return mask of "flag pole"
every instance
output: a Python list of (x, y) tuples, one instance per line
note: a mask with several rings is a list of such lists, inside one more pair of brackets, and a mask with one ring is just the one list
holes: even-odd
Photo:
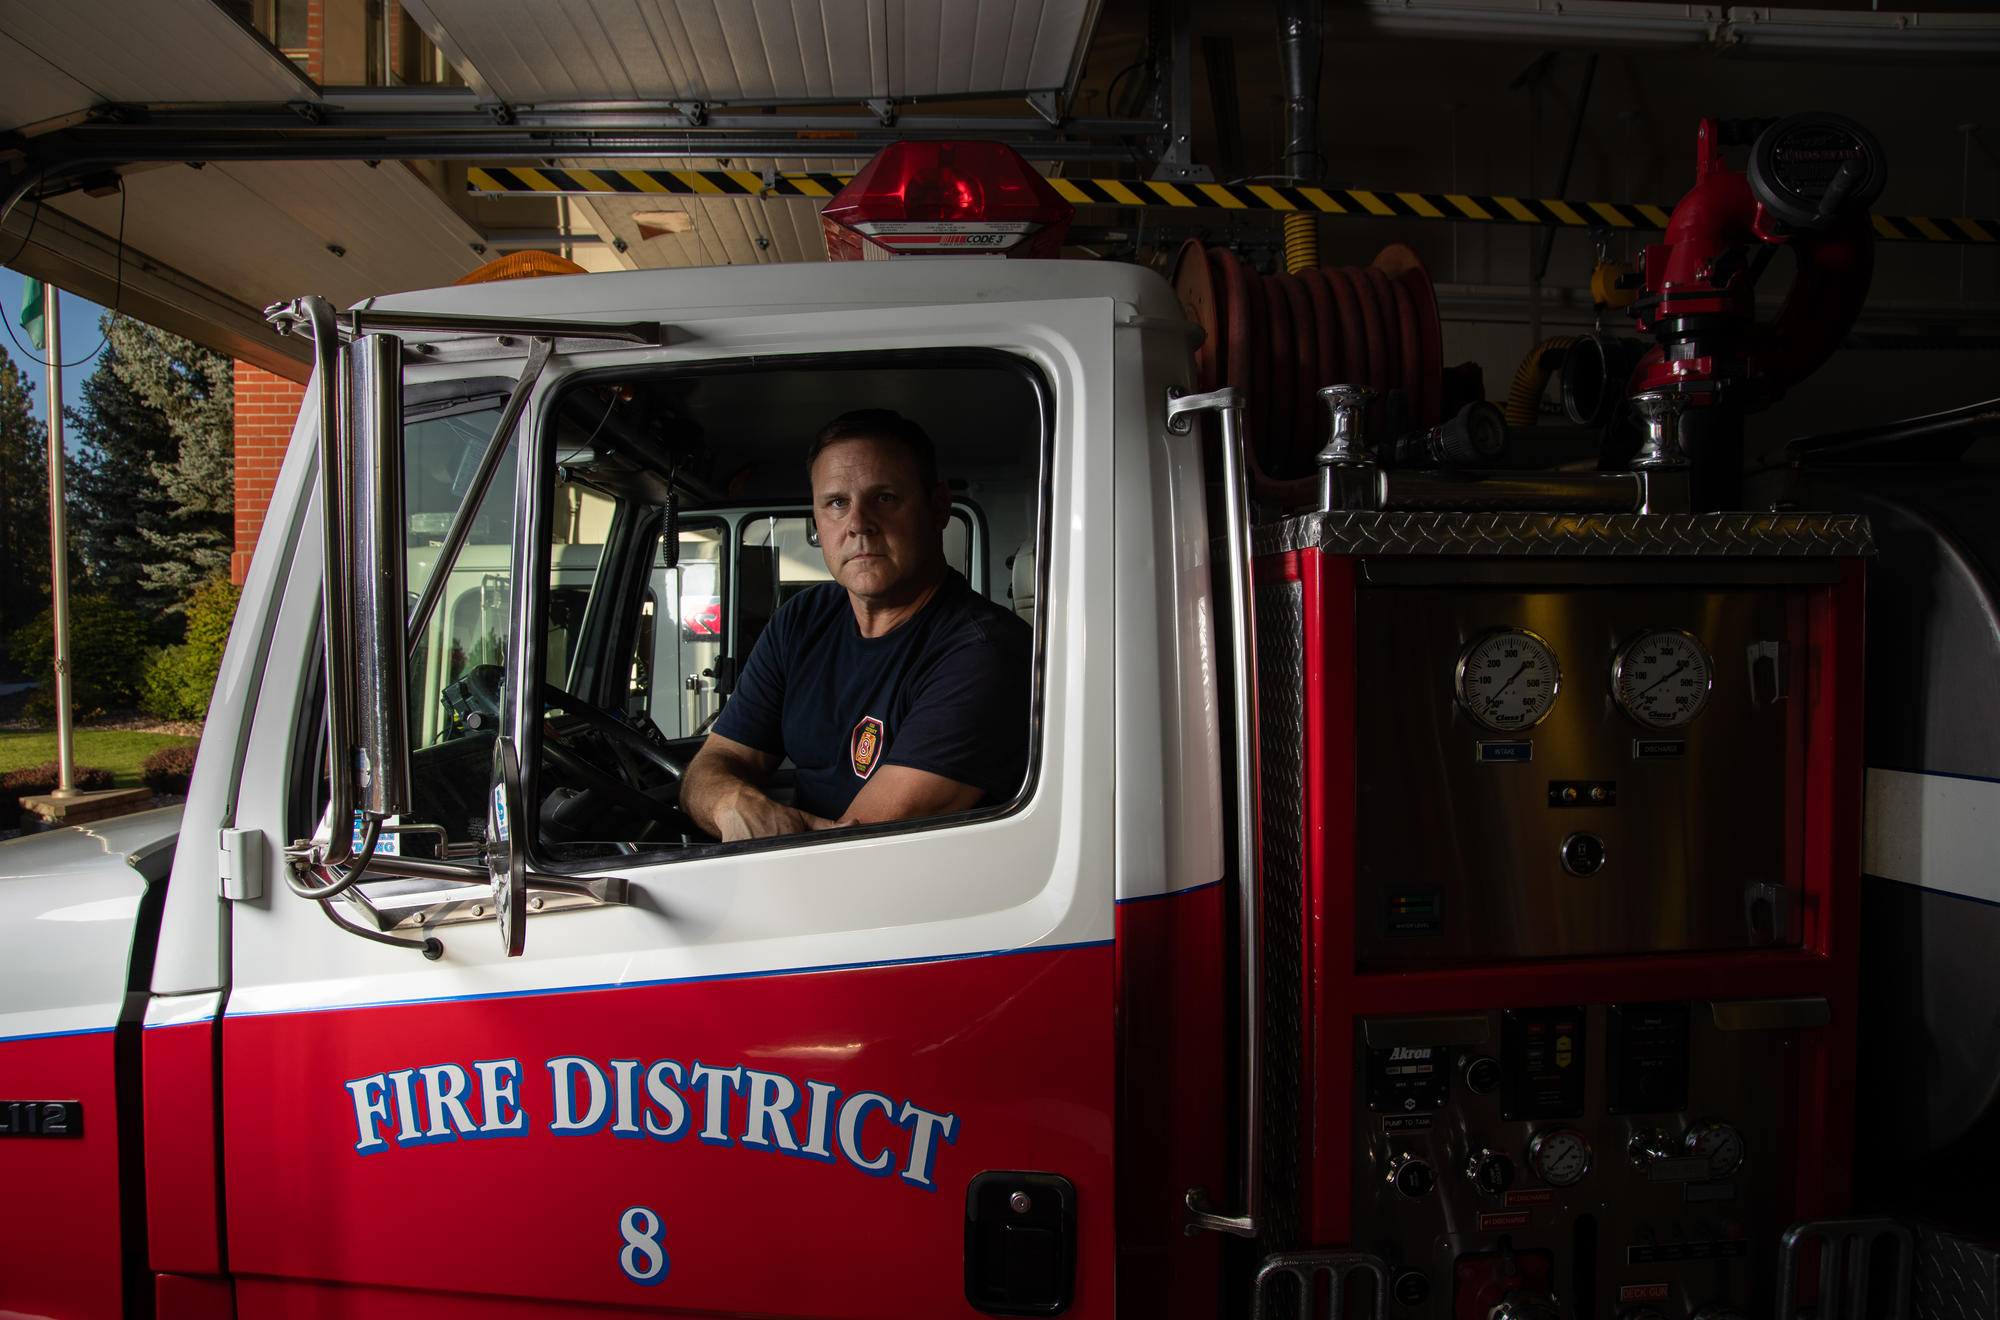
[(69, 666), (68, 598), (61, 372), (60, 291), (51, 283), (44, 283), (47, 358), (48, 460), (50, 500), (50, 538), (52, 562), (52, 606), (54, 637), (55, 700), (58, 725), (59, 782), (54, 797), (75, 797), (70, 671)]

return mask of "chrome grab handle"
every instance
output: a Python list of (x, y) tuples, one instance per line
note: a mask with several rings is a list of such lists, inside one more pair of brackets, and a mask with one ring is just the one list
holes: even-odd
[(1260, 1019), (1261, 1007), (1261, 945), (1260, 792), (1256, 741), (1259, 724), (1254, 614), (1250, 598), (1251, 565), (1249, 495), (1242, 429), (1243, 392), (1232, 387), (1186, 396), (1170, 390), (1166, 423), (1177, 435), (1189, 432), (1197, 412), (1216, 411), (1221, 417), (1223, 481), (1226, 493), (1225, 528), (1231, 600), (1232, 674), (1237, 810), (1236, 866), (1241, 934), (1243, 1018), (1241, 1214), (1229, 1215), (1211, 1205), (1206, 1188), (1188, 1189), (1185, 1199), (1185, 1225), (1190, 1233), (1204, 1229), (1252, 1238), (1258, 1231), (1261, 1149)]
[(1252, 1307), (1252, 1320), (1280, 1320), (1281, 1293), (1289, 1290), (1294, 1305), (1288, 1308), (1298, 1320), (1317, 1320), (1318, 1316), (1342, 1320), (1356, 1309), (1350, 1305), (1349, 1284), (1359, 1275), (1372, 1277), (1370, 1320), (1387, 1320), (1391, 1293), (1389, 1268), (1379, 1255), (1358, 1251), (1328, 1250), (1281, 1253), (1266, 1257), (1257, 1271)]
[[(1758, 641), (1750, 644), (1747, 650), (1751, 696), (1754, 704), (1762, 706), (1774, 705), (1787, 700), (1790, 694), (1790, 643), (1783, 641)], [(1769, 673), (1768, 689), (1763, 675)]]
[[(1799, 1320), (1808, 1313), (1822, 1320), (1907, 1320), (1911, 1313), (1914, 1273), (1914, 1240), (1910, 1229), (1898, 1220), (1887, 1218), (1805, 1220), (1790, 1227), (1781, 1237), (1775, 1320)], [(1807, 1245), (1817, 1242), (1819, 1262), (1816, 1306), (1804, 1309), (1798, 1304), (1800, 1268), (1807, 1260)], [(1894, 1270), (1885, 1294), (1872, 1272), (1882, 1263)], [(1893, 1260), (1877, 1260), (1877, 1246), (1886, 1241), (1893, 1246)]]

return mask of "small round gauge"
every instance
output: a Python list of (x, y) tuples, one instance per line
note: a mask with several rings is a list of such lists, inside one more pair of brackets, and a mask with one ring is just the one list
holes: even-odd
[(1548, 715), (1560, 686), (1560, 672), (1555, 653), (1541, 637), (1522, 629), (1498, 629), (1473, 640), (1460, 656), (1455, 676), (1456, 700), (1473, 719), (1493, 730), (1504, 732), (1532, 727)]
[(1706, 1160), (1710, 1179), (1722, 1179), (1732, 1176), (1742, 1165), (1745, 1153), (1743, 1138), (1738, 1130), (1728, 1123), (1715, 1120), (1705, 1120), (1692, 1126), (1684, 1136), (1683, 1147), (1688, 1155)]
[(1529, 1165), (1542, 1182), (1554, 1187), (1570, 1187), (1581, 1181), (1589, 1171), (1591, 1163), (1591, 1150), (1585, 1137), (1573, 1129), (1552, 1129), (1538, 1134), (1531, 1141), (1528, 1148)]
[(1713, 667), (1707, 652), (1692, 634), (1680, 630), (1664, 629), (1640, 633), (1617, 652), (1612, 671), (1612, 693), (1622, 709), (1638, 722), (1651, 728), (1664, 729), (1686, 725), (1700, 714), (1707, 702), (1713, 681)]

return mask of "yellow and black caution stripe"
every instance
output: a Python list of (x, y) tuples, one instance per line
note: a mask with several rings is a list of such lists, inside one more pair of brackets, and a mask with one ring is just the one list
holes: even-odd
[(2000, 220), (1963, 217), (1871, 216), (1871, 222), (1878, 237), (1891, 240), (1943, 243), (1993, 244), (2000, 241)]
[[(1493, 223), (1656, 232), (1666, 227), (1672, 207), (1641, 203), (1586, 202), (1479, 195), (1133, 180), (1054, 178), (1048, 180), (1062, 198), (1077, 206), (1171, 207)], [(792, 197), (830, 199), (853, 176), (834, 172), (765, 172), (742, 170), (674, 170), (474, 167), (468, 171), (468, 189), (480, 193)], [(2000, 219), (1874, 216), (1871, 220), (1877, 236), (1889, 240), (1955, 244), (2000, 242)]]
[(1056, 178), (1049, 181), (1065, 199), (1079, 205), (1137, 205), (1311, 213), (1384, 218), (1407, 218), (1644, 230), (1665, 228), (1670, 209), (1644, 204), (1567, 202), (1561, 200), (1432, 193), (1357, 190), (1249, 184), (1176, 183), (1161, 181), (1085, 180)]
[(474, 167), (468, 170), (468, 190), (477, 193), (722, 196), (772, 196), (829, 199), (849, 181), (852, 175), (832, 172), (764, 172), (745, 170), (674, 170)]

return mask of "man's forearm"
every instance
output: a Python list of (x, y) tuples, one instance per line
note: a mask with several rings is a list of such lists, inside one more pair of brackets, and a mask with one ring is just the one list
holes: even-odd
[(733, 810), (740, 794), (751, 793), (759, 797), (766, 797), (758, 787), (750, 782), (743, 768), (720, 756), (698, 755), (684, 775), (680, 791), (680, 804), (684, 812), (702, 829), (718, 838), (726, 837), (720, 814), (726, 808)]
[(680, 799), (682, 809), (702, 829), (724, 842), (802, 832), (829, 826), (831, 822), (777, 802), (764, 792), (759, 782), (767, 768), (715, 747), (711, 740), (696, 757), (683, 778)]

